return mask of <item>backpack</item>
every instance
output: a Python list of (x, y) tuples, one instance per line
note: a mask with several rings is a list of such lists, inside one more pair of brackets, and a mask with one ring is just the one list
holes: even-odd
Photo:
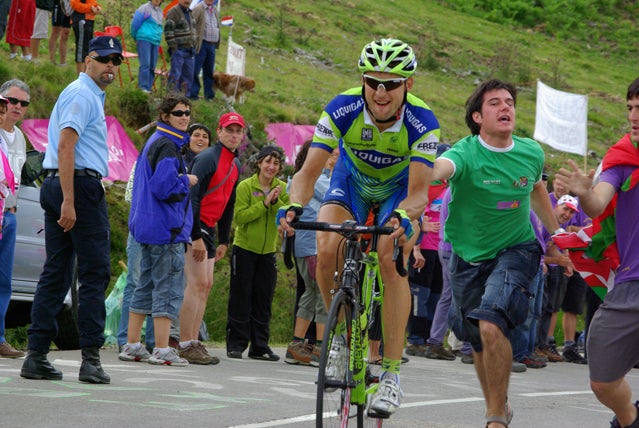
[(70, 4), (70, 0), (60, 0), (60, 5), (61, 9), (64, 14), (64, 15), (68, 17), (72, 15), (73, 11), (73, 10)]

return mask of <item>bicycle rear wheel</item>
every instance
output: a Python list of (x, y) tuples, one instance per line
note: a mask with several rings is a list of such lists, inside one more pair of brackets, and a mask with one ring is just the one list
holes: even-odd
[(350, 349), (352, 328), (353, 307), (349, 295), (339, 290), (334, 297), (327, 316), (326, 327), (324, 334), (319, 368), (318, 372), (316, 414), (316, 428), (333, 427), (348, 427), (349, 418), (357, 415), (356, 405), (351, 416), (351, 388), (353, 387), (349, 374)]

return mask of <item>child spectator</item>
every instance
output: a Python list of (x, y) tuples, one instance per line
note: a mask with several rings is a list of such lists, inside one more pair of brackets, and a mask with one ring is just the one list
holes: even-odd
[(162, 0), (150, 0), (135, 11), (131, 25), (131, 36), (136, 42), (139, 63), (138, 86), (141, 90), (147, 93), (151, 92), (152, 87), (155, 76), (155, 70), (157, 62), (159, 49), (162, 37), (164, 16), (160, 4)]

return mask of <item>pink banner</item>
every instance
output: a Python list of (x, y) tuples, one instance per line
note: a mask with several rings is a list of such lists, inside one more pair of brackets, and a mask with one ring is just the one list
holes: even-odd
[[(131, 169), (138, 156), (138, 151), (117, 119), (112, 116), (106, 116), (107, 128), (107, 142), (109, 150), (109, 157), (108, 161), (109, 171), (109, 176), (104, 179), (114, 181), (128, 181)], [(47, 132), (49, 119), (28, 119), (23, 121), (20, 127), (24, 132), (35, 149), (39, 151), (44, 152), (48, 143)]]
[(287, 157), (287, 163), (294, 164), (295, 159), (301, 145), (302, 145), (307, 141), (311, 141), (316, 127), (312, 125), (295, 125), (291, 123), (273, 123), (268, 125), (264, 128), (269, 141), (273, 141), (279, 146), (283, 148)]

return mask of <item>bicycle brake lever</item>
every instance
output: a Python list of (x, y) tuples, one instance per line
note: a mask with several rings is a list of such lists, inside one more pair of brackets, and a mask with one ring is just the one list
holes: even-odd
[(392, 258), (395, 263), (396, 270), (401, 277), (405, 277), (408, 273), (405, 266), (403, 254), (403, 247), (398, 245), (399, 238), (395, 238), (394, 241), (393, 258)]

